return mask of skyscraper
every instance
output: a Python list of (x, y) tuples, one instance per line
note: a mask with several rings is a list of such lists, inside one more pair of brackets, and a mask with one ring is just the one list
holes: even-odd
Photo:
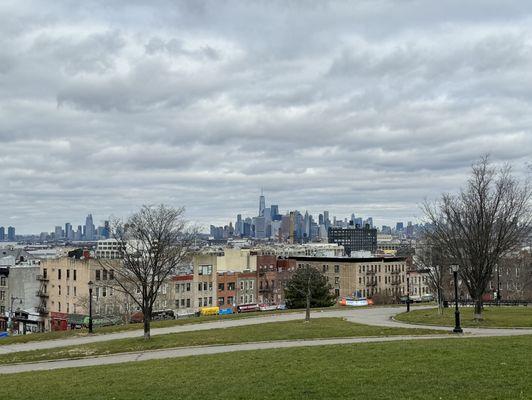
[(5, 239), (5, 229), (2, 225), (0, 228), (0, 241), (4, 241)]
[(93, 223), (92, 214), (89, 214), (86, 219), (85, 228), (85, 240), (94, 240), (95, 232), (95, 227)]
[(66, 239), (68, 240), (72, 240), (74, 235), (73, 236), (73, 231), (72, 226), (70, 223), (66, 223), (65, 226), (65, 230), (64, 234)]
[(259, 200), (259, 216), (264, 216), (265, 204), (265, 197), (263, 194), (262, 190), (261, 189), (261, 194)]
[(8, 227), (7, 240), (10, 241), (15, 241), (15, 228), (11, 226)]

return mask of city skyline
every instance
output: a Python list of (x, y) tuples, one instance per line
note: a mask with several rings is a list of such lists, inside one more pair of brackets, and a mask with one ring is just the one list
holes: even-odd
[[(270, 202), (265, 198), (265, 208), (269, 209), (272, 206), (277, 206), (280, 215), (287, 215), (291, 211), (298, 211), (304, 214), (307, 212), (317, 221), (319, 215), (325, 212), (329, 212), (331, 222), (335, 216), (338, 221), (350, 221), (353, 214), (358, 218), (360, 217), (364, 220), (370, 217), (373, 221), (373, 226), (380, 229), (384, 225), (394, 227), (399, 222), (404, 223), (405, 227), (408, 222), (419, 223), (415, 218), (405, 219), (396, 218), (385, 222), (375, 219), (374, 215), (358, 213), (353, 210), (349, 213), (340, 215), (329, 209), (318, 210), (314, 212), (305, 207), (297, 208), (284, 207), (283, 202), (277, 201)], [(95, 229), (104, 226), (112, 216), (107, 216), (99, 218), (95, 218), (96, 212), (85, 213), (85, 217), (78, 217), (71, 220), (59, 221), (53, 218), (48, 225), (44, 229), (27, 232), (21, 230), (15, 225), (17, 235), (38, 235), (44, 233), (53, 233), (57, 228), (61, 228), (63, 233), (66, 231), (65, 226), (70, 224), (70, 228), (75, 232), (78, 227), (84, 227), (87, 222), (87, 215), (94, 219)], [(202, 233), (209, 233), (209, 225), (223, 226), (236, 221), (236, 215), (241, 214), (243, 218), (249, 217), (252, 218), (259, 215), (257, 208), (253, 211), (251, 207), (245, 209), (245, 211), (235, 210), (231, 217), (226, 219), (219, 217), (214, 220), (209, 221), (205, 219), (205, 224), (200, 226)], [(266, 193), (261, 189), (258, 195), (266, 197)], [(5, 225), (6, 235), (8, 226), (0, 221), (0, 227)], [(186, 218), (191, 224), (195, 224), (197, 221)], [(124, 215), (119, 218), (128, 218)], [(255, 204), (257, 203), (255, 198)], [(79, 223), (73, 222), (78, 221)]]

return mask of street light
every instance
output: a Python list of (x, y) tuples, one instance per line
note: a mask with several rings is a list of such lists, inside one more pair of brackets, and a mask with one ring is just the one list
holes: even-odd
[(463, 333), (463, 331), (460, 325), (460, 313), (458, 303), (458, 277), (459, 265), (455, 264), (451, 265), (451, 267), (453, 274), (454, 278), (455, 296), (455, 327), (453, 330), (454, 333)]
[(406, 298), (407, 311), (405, 312), (410, 312), (410, 271), (407, 271), (407, 279), (406, 277), (407, 283), (407, 300)]
[(497, 272), (497, 305), (500, 306), (501, 295), (500, 282), (500, 275), (499, 264), (496, 264)]
[(91, 281), (88, 282), (89, 292), (89, 324), (88, 328), (89, 330), (89, 334), (92, 334), (93, 332), (93, 328), (92, 309), (92, 298), (93, 286), (93, 282)]

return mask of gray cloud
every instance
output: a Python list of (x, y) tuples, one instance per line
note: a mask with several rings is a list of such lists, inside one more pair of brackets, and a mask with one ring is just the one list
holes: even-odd
[(378, 223), (415, 219), (420, 201), (457, 188), (463, 183), (471, 163), (482, 153), (490, 153), (495, 162), (511, 162), (522, 175), (532, 152), (532, 75), (532, 8), (519, 1), (501, 3), (495, 1), (428, 3), (421, 1), (372, 1), (286, 2), (278, 0), (248, 3), (233, 1), (158, 2), (156, 6), (143, 2), (55, 2), (44, 7), (38, 2), (3, 2), (0, 6), (0, 181), (3, 196), (0, 208), (0, 225), (14, 224), (20, 232), (38, 232), (68, 221), (78, 224), (89, 211), (101, 220), (111, 215), (125, 215), (142, 204), (162, 202), (187, 206), (188, 218), (204, 224), (225, 222), (239, 212), (255, 214), (260, 186), (266, 189), (268, 202), (278, 203), (282, 210), (297, 208), (317, 212), (327, 209), (341, 217), (354, 213), (372, 215)]

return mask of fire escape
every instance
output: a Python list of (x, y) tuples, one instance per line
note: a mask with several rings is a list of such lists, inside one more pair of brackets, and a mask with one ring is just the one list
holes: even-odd
[(39, 297), (39, 304), (37, 308), (38, 313), (43, 317), (48, 314), (47, 303), (49, 295), (47, 293), (47, 285), (49, 280), (46, 276), (42, 275), (37, 275), (37, 279), (40, 283), (39, 289), (36, 293), (36, 296)]

